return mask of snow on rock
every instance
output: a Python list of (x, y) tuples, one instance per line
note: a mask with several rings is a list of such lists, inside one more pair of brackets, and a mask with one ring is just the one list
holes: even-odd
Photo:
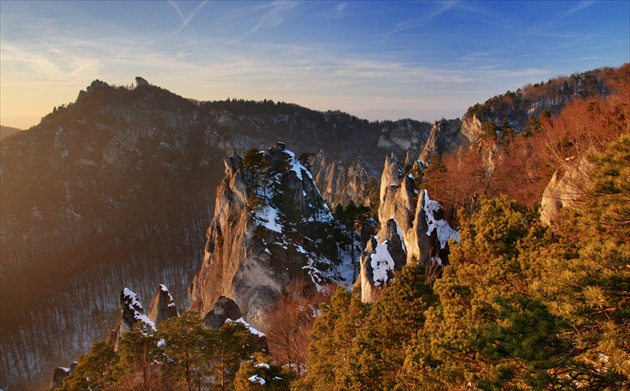
[(227, 323), (233, 322), (243, 324), (250, 332), (251, 333), (259, 337), (265, 337), (265, 334), (261, 332), (253, 327), (246, 321), (245, 321), (242, 317), (234, 321), (230, 319), (227, 319), (226, 322)]
[(264, 379), (261, 377), (257, 375), (251, 376), (248, 380), (253, 383), (257, 383), (258, 384), (263, 385), (266, 383)]
[(425, 199), (424, 205), (425, 217), (428, 228), (426, 234), (429, 237), (435, 229), (440, 244), (440, 248), (443, 249), (450, 238), (454, 238), (459, 244), (460, 240), (460, 235), (456, 230), (452, 229), (446, 220), (442, 219), (436, 219), (435, 213), (441, 210), (442, 208), (438, 201), (430, 200), (427, 190), (425, 190), (422, 195)]
[(380, 286), (388, 281), (388, 273), (394, 270), (394, 262), (387, 248), (387, 240), (380, 244), (377, 239), (377, 244), (375, 253), (371, 255), (371, 264), (373, 271), (373, 278), (375, 286)]
[(256, 210), (255, 217), (257, 221), (261, 223), (261, 225), (270, 230), (279, 233), (283, 232), (283, 229), (281, 223), (279, 223), (278, 218), (279, 213), (277, 209), (268, 205), (266, 205), (261, 208)]
[(131, 331), (136, 322), (143, 322), (153, 329), (155, 329), (155, 323), (144, 314), (144, 309), (137, 296), (134, 292), (127, 288), (124, 288), (121, 294), (121, 305), (124, 319), (123, 332)]

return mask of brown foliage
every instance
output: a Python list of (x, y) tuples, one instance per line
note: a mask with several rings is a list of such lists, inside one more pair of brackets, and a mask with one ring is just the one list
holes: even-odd
[(285, 289), (283, 296), (273, 306), (267, 320), (267, 327), (265, 331), (270, 353), (279, 365), (287, 365), (300, 375), (304, 373), (306, 366), (309, 340), (308, 333), (312, 328), (316, 317), (319, 312), (318, 304), (329, 300), (329, 295), (315, 290), (311, 285), (304, 281), (292, 281)]
[(433, 167), (425, 171), (425, 185), (429, 192), (443, 204), (446, 217), (452, 225), (456, 225), (456, 213), (461, 210), (469, 214), (473, 212), (480, 196), (490, 198), (504, 195), (532, 208), (540, 202), (544, 190), (555, 171), (563, 172), (578, 159), (585, 159), (588, 154), (601, 150), (619, 135), (630, 131), (630, 86), (628, 77), (619, 77), (612, 85), (616, 93), (606, 98), (579, 99), (567, 104), (561, 113), (552, 119), (540, 118), (542, 131), (529, 137), (525, 135), (516, 136), (508, 143), (485, 139), (471, 146), (464, 146), (457, 151), (446, 155)]

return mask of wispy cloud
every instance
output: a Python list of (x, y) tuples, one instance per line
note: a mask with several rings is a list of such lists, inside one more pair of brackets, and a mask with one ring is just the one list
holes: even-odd
[(456, 6), (460, 1), (445, 1), (439, 3), (439, 7), (435, 10), (427, 14), (420, 17), (415, 18), (402, 21), (397, 24), (393, 30), (389, 31), (389, 34), (395, 34), (403, 31), (415, 29), (423, 26), (432, 20), (438, 17)]
[(334, 17), (338, 18), (343, 16), (348, 5), (346, 2), (345, 2), (337, 4), (334, 8)]
[(168, 3), (173, 7), (180, 18), (183, 24), (176, 30), (172, 34), (174, 35), (185, 29), (201, 9), (207, 2), (206, 0), (201, 3), (187, 16), (184, 15), (180, 8), (178, 4), (175, 0), (168, 0)]
[(299, 5), (299, 1), (284, 1), (278, 0), (272, 3), (262, 5), (255, 10), (255, 12), (264, 11), (262, 17), (258, 23), (251, 29), (250, 34), (255, 32), (264, 27), (272, 28), (280, 25), (290, 18), (290, 12)]

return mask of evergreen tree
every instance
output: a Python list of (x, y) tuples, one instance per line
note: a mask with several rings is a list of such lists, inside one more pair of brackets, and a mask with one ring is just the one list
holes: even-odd
[(192, 311), (186, 311), (179, 316), (168, 319), (160, 324), (159, 338), (163, 340), (162, 344), (167, 358), (167, 375), (172, 383), (176, 386), (180, 384), (184, 386), (186, 390), (191, 391), (201, 386), (205, 369), (213, 354), (213, 347), (212, 330), (203, 328), (199, 315)]
[(65, 379), (60, 389), (62, 391), (77, 391), (90, 390), (99, 391), (111, 389), (117, 380), (119, 375), (116, 371), (116, 364), (118, 361), (118, 357), (111, 347), (109, 347), (104, 341), (100, 341), (93, 344), (88, 354), (81, 357), (78, 365), (74, 368), (74, 373)]
[(306, 376), (296, 382), (294, 389), (320, 391), (341, 390), (345, 389), (342, 380), (343, 375), (350, 364), (350, 352), (354, 338), (364, 322), (367, 311), (367, 305), (361, 302), (359, 296), (342, 287), (337, 287), (336, 293), (332, 296), (329, 304), (324, 303), (320, 307), (322, 314), (317, 317), (310, 335), (310, 342), (308, 350), (308, 366)]
[(398, 375), (404, 363), (406, 352), (408, 345), (424, 324), (425, 318), (424, 313), (435, 301), (431, 285), (425, 281), (424, 267), (417, 265), (408, 265), (395, 275), (395, 280), (386, 288), (380, 301), (372, 305), (365, 324), (359, 329), (351, 350), (349, 370), (342, 380), (347, 388), (353, 390), (380, 389), (394, 389), (398, 381)]
[(124, 334), (119, 342), (118, 349), (119, 360), (118, 367), (122, 377), (119, 381), (119, 386), (123, 383), (130, 388), (138, 383), (142, 390), (162, 390), (166, 386), (161, 382), (162, 364), (165, 357), (165, 353), (161, 346), (160, 339), (157, 332), (154, 328), (143, 322), (137, 322), (132, 331)]
[(547, 298), (554, 313), (564, 318), (568, 324), (564, 332), (570, 345), (566, 354), (555, 370), (559, 376), (593, 389), (622, 389), (630, 387), (630, 271), (630, 247), (628, 240), (630, 233), (630, 135), (624, 134), (603, 153), (592, 158), (593, 164), (591, 175), (593, 186), (587, 193), (583, 205), (572, 211), (567, 223), (559, 228), (564, 240), (557, 246), (556, 253), (546, 259), (548, 266), (539, 285), (542, 295)]
[(260, 350), (260, 345), (257, 336), (251, 333), (242, 323), (236, 322), (226, 322), (218, 331), (210, 330), (208, 331), (214, 331), (212, 338), (214, 342), (214, 350), (211, 356), (212, 360), (211, 372), (214, 376), (215, 380), (215, 389), (224, 390), (230, 389), (236, 374), (242, 362), (250, 358), (255, 352)]

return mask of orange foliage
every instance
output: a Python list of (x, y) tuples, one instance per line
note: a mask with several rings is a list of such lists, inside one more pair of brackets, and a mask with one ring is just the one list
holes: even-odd
[[(319, 310), (319, 304), (330, 299), (329, 295), (315, 290), (312, 285), (304, 281), (292, 281), (285, 289), (284, 294), (273, 306), (267, 319), (265, 332), (270, 353), (276, 362), (280, 365), (287, 365), (299, 375), (303, 374), (306, 369), (309, 339), (308, 334), (312, 327)], [(335, 289), (328, 289), (332, 292)]]
[(506, 143), (489, 140), (484, 140), (471, 146), (463, 146), (458, 151), (445, 155), (441, 161), (425, 171), (425, 185), (430, 194), (442, 203), (448, 220), (456, 225), (456, 214), (460, 209), (467, 213), (473, 213), (479, 197), (493, 198), (503, 194), (528, 206), (533, 207), (540, 203), (544, 190), (555, 171), (562, 171), (577, 158), (582, 159), (592, 152), (600, 151), (621, 134), (630, 132), (630, 66), (626, 66), (621, 77), (610, 83), (615, 93), (606, 98), (578, 99), (567, 104), (559, 115), (550, 120), (541, 119), (542, 131), (530, 137), (520, 135)]

